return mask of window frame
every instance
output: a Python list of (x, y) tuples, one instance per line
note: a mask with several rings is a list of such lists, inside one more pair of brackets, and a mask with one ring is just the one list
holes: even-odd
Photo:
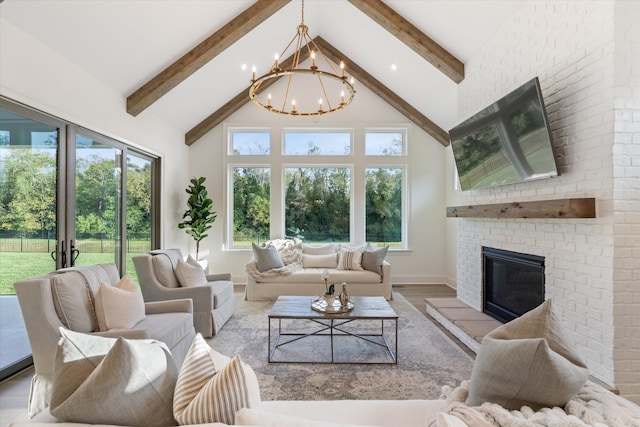
[[(364, 243), (366, 234), (366, 199), (365, 188), (366, 170), (373, 168), (385, 168), (402, 169), (402, 239), (400, 244), (390, 249), (397, 251), (409, 250), (408, 228), (410, 209), (409, 142), (408, 140), (410, 125), (405, 123), (385, 126), (320, 126), (316, 124), (308, 126), (293, 126), (287, 125), (249, 126), (239, 123), (224, 123), (223, 165), (224, 169), (225, 214), (227, 219), (223, 239), (223, 251), (246, 251), (251, 249), (234, 247), (233, 236), (233, 167), (258, 167), (269, 168), (271, 172), (270, 199), (270, 239), (282, 238), (286, 235), (285, 224), (285, 168), (309, 167), (350, 168), (350, 235), (349, 244)], [(284, 155), (285, 132), (334, 132), (347, 131), (351, 133), (351, 155)], [(271, 137), (270, 148), (271, 155), (230, 155), (232, 133), (256, 129), (265, 130), (269, 129)], [(364, 142), (367, 132), (377, 132), (400, 133), (403, 138), (402, 155), (366, 155)]]

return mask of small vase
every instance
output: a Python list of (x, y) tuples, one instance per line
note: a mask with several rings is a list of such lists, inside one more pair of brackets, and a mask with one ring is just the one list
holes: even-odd
[(322, 297), (324, 297), (327, 307), (327, 308), (331, 308), (333, 305), (336, 299), (336, 296), (334, 295), (328, 295), (326, 294)]
[(350, 301), (350, 299), (349, 295), (347, 291), (347, 284), (346, 282), (342, 282), (342, 291), (339, 296), (339, 299), (341, 306), (346, 307)]

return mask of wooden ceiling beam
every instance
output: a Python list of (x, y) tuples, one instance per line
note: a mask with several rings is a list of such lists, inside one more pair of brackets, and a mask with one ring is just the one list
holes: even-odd
[(380, 0), (349, 0), (350, 3), (401, 41), (455, 82), (460, 83), (464, 78), (464, 64), (453, 55), (425, 34), (390, 7)]
[(147, 108), (226, 49), (291, 1), (292, 0), (258, 0), (248, 8), (179, 59), (127, 97), (127, 112), (135, 117)]
[[(376, 79), (321, 37), (317, 36), (314, 41), (325, 56), (335, 63), (344, 61), (350, 74), (356, 79), (356, 84), (362, 84), (408, 118), (444, 146), (449, 146), (449, 134), (413, 107)], [(249, 101), (249, 86), (219, 109), (185, 134), (185, 144), (189, 146), (220, 124)], [(261, 91), (268, 87), (267, 83), (273, 84), (280, 78), (273, 78), (262, 84)], [(288, 68), (284, 65), (289, 65), (292, 60), (292, 54), (283, 64), (283, 68)], [(301, 49), (301, 55), (308, 55), (305, 49)], [(300, 58), (301, 62), (305, 60), (306, 56)]]
[(387, 87), (326, 41), (319, 36), (313, 39), (323, 54), (334, 62), (338, 63), (344, 61), (349, 72), (355, 79), (357, 85), (362, 84), (386, 102), (404, 115), (444, 146), (449, 146), (449, 134)]
[[(185, 144), (189, 146), (196, 142), (200, 138), (220, 124), (226, 119), (246, 104), (250, 100), (249, 95), (249, 85), (243, 90), (226, 103), (220, 108), (186, 133), (185, 138)], [(282, 77), (277, 77), (263, 81), (257, 94), (261, 93), (280, 79)], [(284, 69), (293, 68), (293, 54), (280, 63), (280, 67)], [(309, 57), (309, 53), (308, 49), (300, 49), (299, 54), (299, 61), (303, 62)]]

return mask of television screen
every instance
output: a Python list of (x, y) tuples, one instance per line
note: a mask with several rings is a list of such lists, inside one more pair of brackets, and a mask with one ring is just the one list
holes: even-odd
[(551, 142), (551, 137), (538, 79), (534, 78), (520, 87), (450, 130), (451, 143), (462, 191), (558, 176), (559, 174)]

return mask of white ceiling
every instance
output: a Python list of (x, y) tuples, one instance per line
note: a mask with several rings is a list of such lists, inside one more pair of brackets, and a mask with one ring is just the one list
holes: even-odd
[[(125, 98), (252, 4), (253, 0), (5, 0), (0, 5), (0, 16), (101, 80)], [(305, 0), (305, 19), (311, 38), (318, 34), (446, 131), (456, 124), (456, 84), (345, 0)], [(301, 19), (301, 0), (294, 0), (147, 109), (140, 114), (152, 113), (185, 132), (192, 128), (249, 85), (252, 64), (264, 73), (270, 66), (275, 52), (284, 48), (294, 34)], [(523, 0), (385, 0), (388, 5), (464, 63), (468, 62), (479, 49), (522, 4)], [(397, 64), (397, 71), (391, 71), (391, 64)], [(243, 64), (249, 65), (246, 71), (240, 70)]]

